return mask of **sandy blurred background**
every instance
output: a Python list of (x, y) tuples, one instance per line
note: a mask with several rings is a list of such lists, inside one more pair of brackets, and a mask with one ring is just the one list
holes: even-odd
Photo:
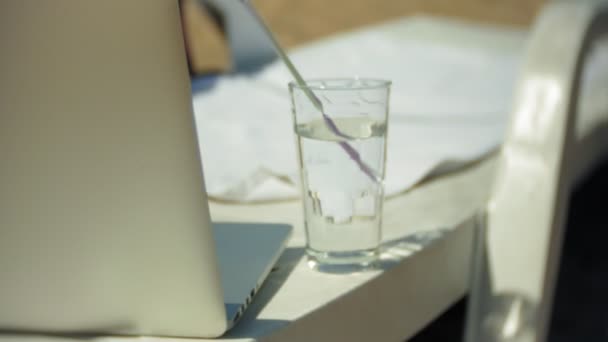
[[(284, 46), (288, 48), (326, 36), (330, 34), (409, 15), (424, 14), (460, 18), (467, 20), (505, 25), (525, 26), (530, 25), (546, 0), (299, 0), (253, 0), (254, 4)], [(219, 23), (197, 0), (182, 0), (183, 20), (191, 71), (194, 74), (229, 71), (229, 53), (223, 36), (220, 17)]]

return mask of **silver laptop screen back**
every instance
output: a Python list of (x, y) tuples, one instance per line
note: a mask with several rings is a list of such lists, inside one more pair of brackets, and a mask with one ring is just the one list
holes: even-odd
[(56, 0), (52, 1), (20, 0), (0, 2), (0, 255), (0, 329), (189, 336), (212, 336), (224, 333), (226, 322), (191, 107), (191, 99), (177, 1), (161, 0)]

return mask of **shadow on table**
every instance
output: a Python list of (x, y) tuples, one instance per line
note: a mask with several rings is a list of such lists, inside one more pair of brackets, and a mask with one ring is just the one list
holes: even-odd
[(0, 327), (0, 339), (8, 338), (10, 339), (14, 339), (22, 337), (34, 340), (37, 336), (41, 339), (52, 341), (56, 339), (63, 341), (69, 340), (72, 341), (84, 341), (93, 340), (102, 337), (107, 337), (108, 333), (98, 333), (101, 331), (124, 331), (132, 329), (133, 324), (127, 322), (121, 323), (116, 322), (118, 324), (101, 327), (93, 327), (86, 329), (81, 329), (77, 331), (65, 331), (67, 332), (57, 331), (27, 330), (22, 328)]
[(266, 280), (258, 293), (254, 298), (251, 304), (241, 319), (234, 328), (229, 331), (225, 336), (231, 338), (253, 338), (261, 336), (287, 325), (289, 320), (261, 319), (257, 318), (258, 315), (282, 287), (287, 279), (304, 255), (305, 251), (304, 247), (288, 247), (283, 253), (276, 266)]
[(443, 228), (426, 231), (416, 232), (401, 238), (384, 242), (381, 246), (381, 250), (380, 263), (379, 267), (384, 270), (387, 270), (397, 265), (406, 258), (407, 258), (431, 245), (439, 240), (452, 230), (451, 229)]
[[(254, 338), (266, 335), (271, 331), (275, 331), (290, 323), (286, 320), (262, 319), (256, 318), (259, 314), (281, 288), (289, 276), (304, 256), (306, 250), (302, 247), (291, 247), (286, 249), (277, 264), (278, 268), (273, 271), (268, 278), (239, 323), (224, 336), (228, 338)], [(394, 267), (406, 258), (434, 243), (446, 235), (451, 229), (436, 229), (431, 231), (418, 232), (402, 238), (385, 242), (381, 247), (381, 257), (380, 268), (385, 270)]]
[[(258, 319), (259, 314), (278, 292), (305, 254), (305, 249), (301, 247), (292, 247), (286, 249), (278, 263), (278, 269), (273, 271), (252, 303), (245, 313), (241, 321), (223, 337), (230, 338), (254, 338), (266, 335), (270, 332), (278, 330), (291, 323), (287, 320)], [(381, 247), (381, 257), (380, 268), (384, 270), (390, 269), (409, 257), (424, 250), (439, 241), (454, 229), (458, 229), (460, 225), (452, 229), (443, 228), (417, 232), (401, 238), (385, 242)], [(473, 224), (473, 219), (464, 221), (461, 225)]]

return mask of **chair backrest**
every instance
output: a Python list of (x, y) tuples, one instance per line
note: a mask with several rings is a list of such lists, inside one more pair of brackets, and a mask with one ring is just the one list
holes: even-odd
[(606, 155), (607, 146), (598, 132), (608, 124), (608, 107), (586, 113), (578, 112), (583, 67), (595, 43), (608, 33), (608, 3), (604, 1), (558, 1), (548, 3), (534, 25), (522, 68), (509, 129), (501, 152), (495, 184), (488, 206), (481, 218), (474, 259), (470, 301), (466, 332), (466, 341), (546, 341), (548, 321), (550, 317), (570, 191), (575, 181), (588, 172), (602, 155)]

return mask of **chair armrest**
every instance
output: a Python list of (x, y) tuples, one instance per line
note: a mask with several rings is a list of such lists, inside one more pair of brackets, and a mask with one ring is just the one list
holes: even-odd
[[(573, 162), (582, 160), (575, 155), (575, 124), (580, 113), (576, 112), (584, 63), (593, 43), (608, 31), (608, 3), (596, 1), (557, 1), (548, 4), (535, 23), (522, 69), (509, 129), (501, 154), (493, 192), (480, 225), (487, 227), (480, 232), (471, 288), (472, 293), (467, 325), (467, 341), (492, 341), (508, 337), (523, 341), (545, 341), (561, 251), (563, 230), (573, 176), (583, 168), (573, 169)], [(595, 125), (606, 124), (606, 116), (595, 121)]]

